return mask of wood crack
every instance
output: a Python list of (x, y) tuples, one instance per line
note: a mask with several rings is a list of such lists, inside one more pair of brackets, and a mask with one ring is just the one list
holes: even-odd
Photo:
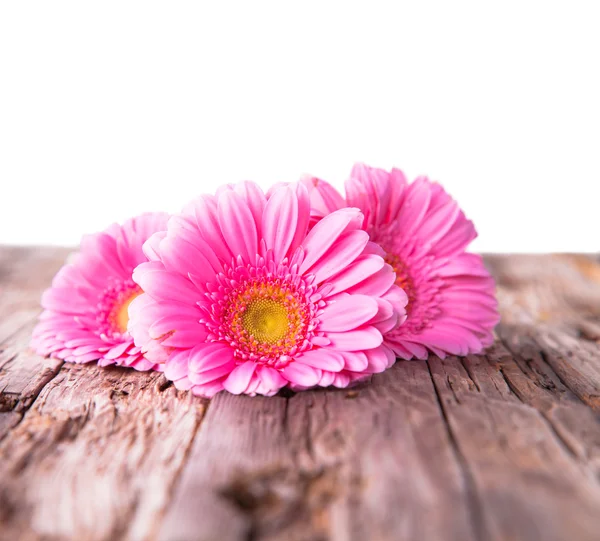
[(496, 332), (501, 339), (483, 355), (401, 362), (353, 390), (285, 391), (272, 398), (236, 396), (223, 392), (207, 403), (178, 390), (161, 375), (94, 365), (76, 365), (39, 357), (27, 349), (41, 294), (65, 256), (54, 249), (0, 249), (0, 403), (0, 509), (0, 536), (12, 539), (52, 539), (104, 541), (118, 537), (165, 540), (337, 541), (446, 539), (450, 541), (520, 539), (596, 541), (600, 527), (600, 356), (595, 345), (585, 339), (597, 331), (587, 323), (600, 321), (600, 267), (581, 256), (492, 256), (485, 259), (496, 276), (502, 321)]
[(583, 404), (588, 404), (578, 389), (574, 388), (568, 380), (564, 376), (559, 373), (560, 371), (556, 370), (550, 358), (550, 356), (544, 349), (540, 347), (539, 353), (543, 361), (549, 368), (557, 378), (563, 386), (567, 389)]
[(466, 459), (460, 448), (448, 417), (448, 413), (432, 372), (429, 360), (426, 363), (434, 390), (439, 410), (443, 420), (455, 459), (460, 468), (461, 474), (465, 487), (467, 500), (469, 504), (468, 509), (474, 536), (477, 541), (483, 541), (487, 538), (485, 534), (485, 527), (483, 515), (482, 503), (478, 494), (474, 477)]
[(25, 389), (27, 392), (18, 394), (8, 391), (10, 383), (9, 381), (0, 392), (0, 413), (7, 413), (11, 412), (17, 416), (16, 420), (12, 423), (9, 429), (3, 432), (0, 428), (0, 443), (6, 438), (20, 425), (28, 411), (29, 411), (44, 389), (59, 373), (64, 362), (60, 361), (56, 361), (54, 365), (48, 366), (39, 373), (34, 376), (35, 380), (27, 382)]
[[(552, 420), (546, 412), (540, 412), (536, 410), (539, 415), (545, 422), (554, 435), (561, 447), (573, 458), (577, 460), (578, 458), (575, 450), (569, 443), (560, 433)], [(508, 388), (515, 397), (524, 405), (529, 406), (526, 402), (524, 402), (514, 385), (506, 375), (504, 369), (500, 368), (499, 372), (502, 376)]]
[(463, 357), (459, 357), (462, 366), (472, 382), (478, 392), (481, 392), (481, 389), (474, 376), (471, 369), (466, 361), (467, 360)]

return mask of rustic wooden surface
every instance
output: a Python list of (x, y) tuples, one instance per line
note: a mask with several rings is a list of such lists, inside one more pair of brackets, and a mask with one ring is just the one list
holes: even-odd
[(162, 376), (122, 369), (71, 365), (39, 357), (28, 349), (30, 334), (39, 310), (39, 296), (68, 254), (63, 248), (0, 248), (0, 539), (139, 540), (391, 540), (600, 540), (600, 262), (588, 255), (489, 256), (486, 261), (496, 277), (503, 318), (494, 345), (485, 355), (399, 363), (360, 388), (297, 393), (269, 398), (236, 397), (223, 392), (209, 403), (177, 391)]

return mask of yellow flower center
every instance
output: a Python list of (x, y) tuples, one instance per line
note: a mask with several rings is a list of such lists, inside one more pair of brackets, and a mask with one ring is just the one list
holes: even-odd
[(294, 353), (300, 348), (306, 347), (307, 337), (311, 336), (309, 326), (313, 314), (311, 310), (313, 306), (306, 301), (306, 293), (294, 285), (273, 277), (256, 277), (238, 284), (227, 296), (227, 302), (220, 318), (221, 324), (219, 334), (235, 348), (239, 358), (257, 359), (261, 362), (278, 362), (281, 358)]
[(123, 333), (127, 332), (128, 322), (129, 320), (128, 309), (131, 303), (135, 298), (141, 294), (141, 292), (137, 292), (132, 295), (115, 311), (114, 322), (116, 327), (119, 332)]
[(251, 301), (247, 306), (245, 311), (242, 316), (242, 324), (247, 333), (254, 338), (257, 342), (265, 344), (274, 344), (285, 337), (289, 328), (289, 321), (288, 312), (285, 306), (275, 300), (267, 298), (258, 298)]

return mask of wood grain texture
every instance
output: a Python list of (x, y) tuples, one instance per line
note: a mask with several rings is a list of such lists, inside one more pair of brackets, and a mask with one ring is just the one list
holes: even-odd
[(9, 430), (20, 421), (24, 413), (48, 381), (57, 374), (62, 362), (55, 359), (44, 359), (32, 353), (27, 348), (35, 321), (41, 310), (39, 302), (43, 290), (48, 287), (54, 275), (63, 264), (70, 250), (62, 248), (32, 247), (2, 247), (0, 251), (0, 442)]
[(169, 497), (173, 481), (181, 467), (202, 415), (203, 407), (190, 397), (177, 392), (157, 373), (140, 375), (131, 370), (116, 368), (101, 369), (94, 366), (64, 365), (57, 376), (46, 385), (23, 419), (0, 445), (0, 477), (3, 481), (0, 496), (1, 516), (13, 540), (19, 535), (32, 538), (85, 539), (147, 539), (155, 527)]
[(401, 362), (356, 389), (284, 393), (272, 398), (236, 397), (223, 392), (208, 403), (177, 391), (159, 374), (64, 364), (37, 356), (26, 347), (39, 307), (39, 297), (68, 252), (55, 249), (0, 248), (0, 539), (181, 540), (338, 540), (597, 540), (600, 527), (600, 267), (598, 258), (578, 255), (489, 256), (485, 259), (497, 280), (502, 319), (494, 346), (480, 356)]

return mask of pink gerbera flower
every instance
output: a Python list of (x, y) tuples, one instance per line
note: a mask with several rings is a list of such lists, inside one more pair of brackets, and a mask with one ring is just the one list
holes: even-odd
[(97, 360), (100, 366), (112, 364), (132, 367), (139, 370), (149, 370), (155, 364), (144, 359), (139, 347), (135, 346), (127, 329), (128, 321), (128, 307), (135, 297), (141, 294), (141, 289), (132, 279), (133, 268), (147, 259), (142, 250), (143, 243), (155, 232), (166, 229), (168, 215), (160, 213), (142, 215), (129, 220), (122, 226), (115, 224), (103, 232), (84, 237), (79, 251), (70, 263), (65, 265), (55, 276), (51, 288), (46, 291), (42, 298), (43, 313), (33, 333), (32, 346), (40, 355), (50, 355), (69, 362), (84, 363)]
[(394, 268), (397, 277), (396, 282), (408, 295), (407, 322), (386, 335), (386, 342), (398, 356), (404, 359), (428, 357), (428, 350), (443, 358), (446, 354), (463, 355), (480, 352), (493, 342), (493, 329), (499, 320), (493, 280), (485, 268), (481, 256), (464, 252), (468, 245), (477, 235), (472, 222), (467, 219), (457, 204), (440, 185), (422, 177), (409, 184), (401, 171), (394, 169), (390, 172), (356, 164), (346, 185), (346, 200), (339, 195), (332, 186), (317, 178), (306, 178), (301, 181), (310, 189), (312, 223), (316, 223), (325, 216), (347, 205), (360, 208), (365, 216), (363, 227), (374, 241), (386, 251), (385, 259)]
[(181, 389), (192, 389), (194, 394), (209, 397), (224, 389), (232, 393), (272, 395), (286, 385), (296, 389), (331, 385), (342, 387), (366, 375), (384, 370), (396, 361), (392, 351), (383, 344), (383, 336), (403, 321), (406, 296), (394, 283), (395, 273), (383, 260), (381, 249), (370, 242), (368, 234), (360, 229), (364, 217), (358, 209), (343, 209), (326, 217), (307, 234), (310, 215), (308, 192), (302, 185), (280, 187), (267, 197), (256, 184), (247, 182), (223, 188), (214, 196), (202, 196), (169, 220), (167, 233), (155, 234), (144, 247), (150, 261), (138, 266), (133, 277), (145, 292), (131, 304), (129, 329), (137, 344), (152, 362), (165, 363), (164, 373)]

